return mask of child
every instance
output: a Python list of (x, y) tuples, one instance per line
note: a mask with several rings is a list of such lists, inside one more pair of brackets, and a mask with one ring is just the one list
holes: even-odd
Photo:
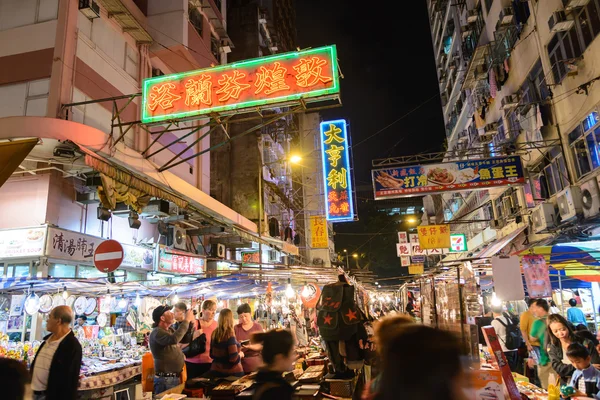
[(591, 358), (590, 354), (585, 346), (579, 343), (573, 343), (567, 347), (567, 357), (576, 369), (572, 376), (570, 384), (577, 392), (572, 396), (586, 396), (598, 399), (600, 399), (600, 372), (591, 363)]

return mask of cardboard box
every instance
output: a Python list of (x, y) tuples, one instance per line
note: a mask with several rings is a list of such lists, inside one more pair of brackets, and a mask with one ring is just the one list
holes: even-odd
[(481, 370), (470, 371), (469, 381), (471, 382), (471, 387), (468, 399), (476, 400), (505, 400), (503, 381), (501, 372), (499, 370), (489, 369), (479, 369)]

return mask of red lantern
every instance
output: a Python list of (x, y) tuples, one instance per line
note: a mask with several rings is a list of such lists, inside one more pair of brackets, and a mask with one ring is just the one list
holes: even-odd
[(303, 303), (306, 308), (315, 308), (321, 294), (321, 289), (316, 285), (312, 283), (308, 283), (303, 289), (301, 295), (301, 299)]

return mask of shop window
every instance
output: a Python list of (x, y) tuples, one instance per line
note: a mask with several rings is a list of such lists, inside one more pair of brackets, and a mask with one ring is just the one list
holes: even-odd
[(30, 273), (30, 268), (29, 264), (21, 264), (17, 265), (13, 264), (9, 264), (7, 268), (7, 277), (28, 277)]
[(51, 264), (48, 269), (48, 276), (59, 278), (76, 278), (76, 266), (72, 265), (55, 264)]
[(577, 178), (580, 178), (592, 171), (600, 167), (600, 118), (597, 112), (593, 111), (574, 129), (568, 134), (569, 142), (574, 158)]
[(77, 276), (79, 278), (90, 279), (94, 278), (107, 277), (106, 273), (103, 273), (94, 267), (80, 266), (78, 267)]
[(558, 146), (551, 149), (545, 156), (542, 162), (531, 170), (539, 172), (531, 176), (530, 180), (531, 188), (531, 192), (535, 200), (542, 199), (546, 199), (561, 191), (569, 185), (568, 174), (563, 154)]

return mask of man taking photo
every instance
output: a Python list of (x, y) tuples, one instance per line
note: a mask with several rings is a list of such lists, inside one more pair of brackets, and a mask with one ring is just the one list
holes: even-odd
[(183, 353), (178, 344), (187, 332), (189, 325), (194, 319), (193, 311), (189, 310), (184, 314), (178, 314), (180, 324), (176, 331), (172, 332), (168, 329), (176, 320), (174, 315), (171, 311), (172, 306), (164, 306), (162, 305), (155, 308), (152, 315), (154, 323), (153, 330), (150, 335), (149, 342), (150, 349), (154, 360), (155, 375), (154, 382), (154, 394), (161, 393), (180, 384), (180, 378), (183, 368), (185, 360)]

